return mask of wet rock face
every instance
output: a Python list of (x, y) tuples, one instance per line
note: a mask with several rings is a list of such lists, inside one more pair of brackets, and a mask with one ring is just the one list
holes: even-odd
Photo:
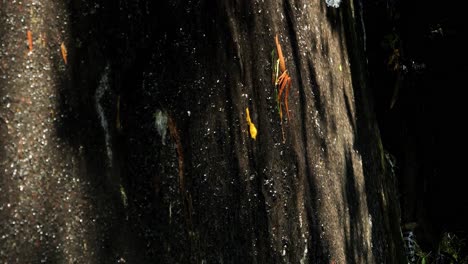
[(50, 2), (44, 3), (36, 1), (25, 3), (12, 1), (2, 7), (1, 17), (2, 47), (0, 51), (1, 73), (0, 85), (2, 130), (1, 144), (2, 148), (1, 162), (0, 211), (1, 227), (0, 258), (2, 262), (14, 263), (49, 262), (96, 262), (96, 220), (95, 207), (88, 191), (90, 186), (80, 169), (83, 156), (83, 151), (71, 145), (59, 135), (59, 129), (69, 113), (62, 110), (60, 103), (62, 91), (68, 88), (68, 69), (60, 54), (60, 44), (68, 39), (68, 13), (64, 6)]
[[(142, 215), (148, 231), (168, 224), (168, 211), (174, 217), (174, 206), (179, 206), (179, 219), (185, 219), (185, 224), (169, 232), (165, 229), (145, 237), (155, 245), (162, 234), (175, 234), (185, 240), (165, 240), (165, 246), (152, 252), (167, 259), (172, 256), (171, 249), (190, 248), (190, 253), (179, 254), (181, 261), (219, 262), (225, 260), (256, 262), (307, 262), (313, 260), (328, 262), (394, 262), (402, 252), (398, 244), (399, 234), (397, 203), (394, 195), (393, 182), (385, 176), (383, 153), (369, 104), (362, 60), (357, 50), (362, 49), (349, 20), (356, 19), (347, 5), (343, 11), (327, 8), (325, 3), (249, 3), (211, 4), (201, 1), (179, 9), (173, 1), (158, 15), (162, 24), (153, 31), (154, 44), (149, 62), (142, 59), (141, 91), (123, 87), (128, 100), (127, 125), (128, 163), (139, 169), (130, 180), (129, 193), (136, 192), (146, 208), (154, 208), (153, 198), (160, 204), (155, 211), (136, 209)], [(274, 38), (277, 32), (279, 36), (292, 84), (289, 99), (290, 118), (281, 117), (278, 110), (278, 94), (272, 81), (272, 51), (276, 49)], [(166, 133), (170, 142), (161, 143), (161, 129), (149, 126), (156, 120), (162, 121), (161, 112), (167, 113), (177, 126), (176, 133)], [(258, 131), (256, 141), (251, 138), (245, 112), (247, 108)], [(153, 185), (158, 195), (140, 195), (150, 192)], [(199, 11), (207, 15), (199, 18)], [(169, 160), (170, 168), (164, 166)]]
[[(352, 30), (345, 21), (353, 19), (349, 5), (330, 10), (324, 1), (311, 4), (306, 1), (295, 3), (249, 2), (213, 3), (206, 1), (168, 1), (156, 4), (150, 1), (125, 1), (97, 4), (90, 1), (73, 1), (66, 7), (52, 2), (21, 4), (12, 1), (1, 12), (2, 49), (0, 55), (0, 121), (1, 229), (0, 259), (12, 262), (69, 262), (88, 263), (117, 262), (144, 263), (156, 260), (164, 263), (243, 262), (253, 263), (364, 262), (392, 262), (385, 252), (398, 254), (387, 212), (395, 210), (391, 192), (387, 192), (378, 144), (379, 138), (368, 110), (364, 79), (350, 65), (358, 56), (348, 52), (345, 36), (353, 43)], [(275, 61), (279, 55), (274, 39), (278, 33), (287, 70), (292, 86), (281, 98), (272, 78)], [(246, 109), (258, 132), (255, 141), (249, 134)], [(28, 35), (28, 30), (32, 31), (32, 49)]]
[(119, 254), (113, 252), (109, 238), (116, 238), (110, 233), (116, 221), (110, 221), (120, 203), (120, 199), (111, 200), (112, 192), (107, 175), (108, 167), (97, 164), (107, 164), (104, 131), (97, 125), (98, 117), (91, 104), (86, 111), (80, 112), (82, 100), (88, 93), (80, 82), (73, 83), (73, 70), (77, 64), (73, 51), (77, 44), (72, 37), (69, 6), (53, 1), (10, 1), (2, 4), (0, 15), (1, 48), (0, 53), (0, 154), (0, 222), (0, 261), (8, 263), (102, 263), (103, 259), (119, 258)]

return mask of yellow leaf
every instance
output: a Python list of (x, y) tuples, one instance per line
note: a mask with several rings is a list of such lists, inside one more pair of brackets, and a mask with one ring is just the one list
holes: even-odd
[(249, 126), (249, 130), (251, 138), (253, 138), (255, 141), (257, 134), (257, 130), (255, 126), (251, 120), (249, 110), (250, 109), (246, 108), (246, 120)]

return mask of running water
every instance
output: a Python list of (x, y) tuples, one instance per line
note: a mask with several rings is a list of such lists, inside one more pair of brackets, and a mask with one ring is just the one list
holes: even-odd
[(95, 95), (95, 99), (96, 109), (99, 117), (100, 123), (105, 135), (105, 140), (106, 150), (108, 161), (108, 166), (112, 168), (113, 162), (113, 155), (111, 145), (111, 139), (108, 122), (106, 118), (106, 113), (105, 115), (104, 109), (101, 103), (103, 97), (105, 93), (109, 91), (109, 77), (108, 79), (109, 73), (109, 64), (105, 68), (100, 80), (99, 85), (96, 91)]
[(363, 44), (364, 52), (366, 52), (367, 46), (366, 34), (366, 30), (364, 20), (364, 14), (363, 16), (364, 7), (362, 1), (363, 0), (359, 0), (359, 10), (360, 16), (359, 21), (360, 19), (362, 29), (363, 37)]
[(326, 0), (326, 4), (329, 6), (336, 8), (338, 8), (340, 6), (341, 2), (341, 0)]

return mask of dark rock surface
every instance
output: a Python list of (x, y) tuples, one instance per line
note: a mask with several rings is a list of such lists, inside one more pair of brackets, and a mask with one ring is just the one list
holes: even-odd
[[(258, 1), (254, 2), (170, 1), (111, 1), (99, 3), (91, 1), (71, 1), (61, 5), (50, 1), (21, 3), (14, 1), (1, 4), (1, 13), (0, 94), (1, 171), (0, 200), (0, 257), (3, 262), (145, 263), (397, 263), (402, 254), (398, 207), (393, 179), (388, 172), (366, 84), (366, 71), (359, 32), (359, 6), (343, 2), (338, 10), (327, 6), (324, 1)], [(272, 76), (271, 56), (276, 33), (280, 39), (292, 85), (289, 95), (289, 113), (280, 118)], [(245, 111), (247, 107), (258, 132), (256, 140), (249, 137)], [(28, 50), (27, 29), (33, 32), (33, 50)], [(67, 65), (61, 55), (61, 42), (67, 47)]]

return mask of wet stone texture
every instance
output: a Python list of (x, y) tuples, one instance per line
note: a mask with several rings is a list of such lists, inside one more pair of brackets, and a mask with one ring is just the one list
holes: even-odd
[[(60, 55), (60, 42), (66, 40), (68, 16), (62, 5), (45, 5), (38, 1), (10, 1), (2, 6), (1, 19), (1, 48), (0, 52), (1, 74), (1, 106), (0, 111), (2, 131), (1, 138), (2, 152), (1, 156), (0, 217), (2, 223), (0, 229), (0, 262), (5, 263), (17, 263), (86, 262), (93, 263), (96, 258), (96, 218), (92, 201), (88, 195), (89, 183), (81, 177), (79, 165), (82, 157), (79, 149), (73, 148), (59, 137), (57, 128), (65, 117), (58, 105), (60, 91), (67, 80), (67, 69)], [(30, 50), (27, 35), (28, 31), (32, 32), (32, 48)]]
[[(0, 3), (0, 147), (0, 240), (0, 261), (9, 263), (233, 263), (396, 263), (401, 253), (397, 206), (391, 180), (387, 176), (379, 137), (368, 100), (364, 65), (356, 25), (358, 4), (343, 2), (338, 9), (327, 5), (325, 1), (105, 1), (67, 1), (33, 1)], [(274, 65), (272, 54), (277, 33), (281, 44), (292, 86), (288, 94), (289, 114), (282, 98), (280, 111), (272, 78)], [(257, 139), (251, 139), (246, 118), (246, 107), (258, 131)], [(28, 30), (32, 32), (32, 50), (28, 38)]]
[[(71, 84), (70, 53), (63, 50), (71, 45), (69, 9), (60, 1), (4, 1), (0, 6), (0, 191), (0, 263), (100, 263), (104, 260), (112, 262), (120, 257), (117, 253), (113, 255), (109, 242), (111, 227), (109, 223), (114, 211), (112, 203), (106, 205), (108, 195), (104, 194), (107, 166), (89, 168), (87, 158), (88, 153), (95, 153), (94, 158), (106, 164), (105, 153), (96, 152), (92, 148), (100, 148), (99, 144), (91, 145), (78, 137), (72, 138), (68, 135), (76, 135), (83, 131), (68, 132), (80, 126), (69, 124), (81, 122), (76, 118), (80, 115), (74, 112), (72, 100), (78, 100), (69, 97), (70, 89), (77, 88)], [(89, 133), (81, 138), (94, 135)], [(117, 198), (115, 204), (121, 204)]]
[[(398, 209), (393, 180), (387, 172), (383, 152), (369, 99), (363, 54), (359, 3), (342, 3), (339, 9), (327, 6), (325, 2), (293, 1), (236, 1), (217, 3), (206, 1), (168, 1), (158, 5), (125, 6), (128, 13), (137, 14), (125, 21), (143, 22), (139, 30), (132, 29), (132, 23), (128, 23), (128, 32), (139, 40), (138, 34), (148, 37), (147, 43), (135, 44), (136, 69), (125, 71), (122, 94), (127, 102), (126, 117), (122, 121), (126, 133), (129, 186), (129, 194), (136, 192), (135, 209), (147, 230), (161, 230), (146, 239), (156, 246), (162, 238), (166, 247), (153, 246), (148, 249), (155, 258), (167, 260), (177, 256), (181, 262), (210, 263), (396, 263), (402, 260)], [(278, 34), (293, 85), (289, 94), (289, 117), (279, 115), (277, 96), (272, 80), (271, 54), (276, 48), (274, 38)], [(163, 122), (162, 112), (174, 121), (176, 133), (161, 133), (159, 127)], [(174, 213), (186, 223), (170, 230), (163, 227)], [(249, 136), (246, 107), (258, 131), (256, 141)], [(177, 192), (163, 191), (171, 184), (179, 184)], [(173, 234), (183, 239), (164, 239), (161, 234)], [(144, 210), (137, 208), (140, 204), (147, 204)], [(138, 57), (138, 49), (145, 54)], [(156, 122), (153, 128), (148, 122)]]

